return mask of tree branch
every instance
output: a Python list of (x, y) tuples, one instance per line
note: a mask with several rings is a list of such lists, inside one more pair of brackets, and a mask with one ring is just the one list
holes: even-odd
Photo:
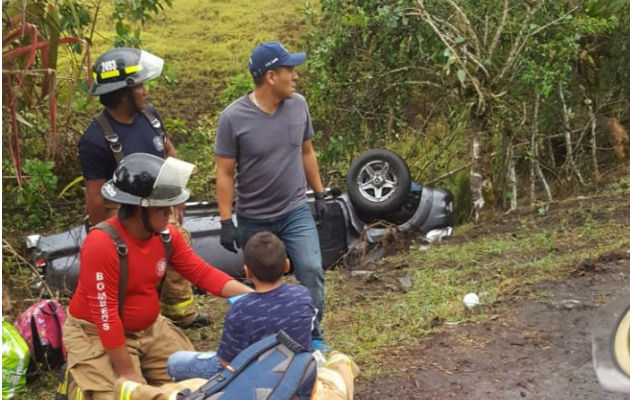
[(441, 25), (443, 35), (448, 40), (452, 47), (457, 47), (480, 69), (488, 80), (490, 79), (490, 75), (485, 67), (478, 58), (482, 56), (478, 51), (478, 55), (473, 55), (466, 47), (466, 43), (460, 43), (456, 40), (457, 36), (463, 37), (464, 35), (461, 31), (449, 22), (436, 16), (432, 17), (437, 26)]
[(461, 58), (456, 50), (438, 28), (433, 20), (432, 16), (426, 11), (423, 0), (418, 0), (418, 8), (420, 16), (434, 31), (447, 48), (449, 49), (456, 59), (458, 64), (469, 78), (474, 88), (478, 95), (478, 105), (477, 103), (478, 112), (483, 112), (485, 108), (485, 97), (482, 91), (477, 78), (472, 75)]
[(481, 51), (481, 47), (479, 39), (474, 30), (467, 16), (457, 4), (452, 0), (447, 0), (448, 3), (455, 9), (457, 13), (464, 21), (466, 25), (466, 30), (472, 38), (473, 45), (475, 49), (476, 54), (480, 56), (482, 55)]
[(578, 6), (575, 6), (575, 7), (556, 19), (548, 23), (537, 29), (529, 35), (530, 37), (535, 35), (539, 33), (550, 26), (554, 25), (558, 23), (569, 15), (576, 11), (578, 8)]
[(508, 14), (509, 4), (509, 0), (504, 0), (503, 10), (502, 17), (501, 21), (495, 32), (494, 36), (488, 51), (487, 57), (491, 60), (501, 35), (506, 23)]
[(524, 41), (523, 37), (528, 26), (531, 18), (538, 8), (532, 9), (527, 5), (527, 13), (515, 40), (512, 45), (507, 59), (503, 66), (498, 76), (497, 81), (502, 80), (504, 75), (507, 73), (516, 58), (520, 52), (522, 48), (521, 41)]
[[(498, 79), (501, 80), (505, 74), (509, 71), (515, 61), (517, 56), (521, 53), (526, 44), (529, 39), (551, 26), (557, 24), (578, 9), (578, 5), (563, 15), (544, 25), (522, 38), (522, 34), (527, 26), (532, 16), (538, 11), (539, 7), (530, 12), (528, 6), (528, 14), (526, 19), (521, 27), (517, 39), (510, 52), (508, 59), (504, 65)], [(516, 43), (519, 43), (517, 47)]]
[(470, 167), (472, 165), (472, 161), (464, 165), (448, 172), (438, 177), (427, 182), (427, 185), (432, 185), (442, 180), (459, 172)]
[(486, 79), (490, 80), (490, 75), (487, 70), (479, 60), (473, 55), (463, 46), (461, 48), (462, 50), (468, 57), (484, 74), (486, 78)]
[(2, 239), (3, 242), (2, 247), (3, 253), (7, 253), (16, 259), (18, 265), (24, 264), (29, 267), (32, 271), (34, 276), (41, 282), (42, 286), (46, 291), (51, 298), (53, 298), (54, 294), (41, 275), (40, 271), (37, 269), (29, 262), (20, 255), (6, 239)]

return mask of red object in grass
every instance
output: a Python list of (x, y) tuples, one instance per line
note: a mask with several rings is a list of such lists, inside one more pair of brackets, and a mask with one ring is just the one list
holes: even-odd
[[(41, 97), (49, 96), (51, 129), (49, 141), (49, 153), (54, 156), (57, 130), (56, 123), (56, 70), (49, 67), (49, 55), (50, 42), (41, 37), (36, 25), (28, 23), (23, 23), (4, 36), (2, 42), (3, 48), (22, 38), (27, 33), (30, 37), (30, 44), (3, 51), (2, 57), (3, 69), (3, 93), (6, 97), (9, 107), (13, 135), (8, 137), (8, 142), (12, 161), (16, 169), (18, 184), (21, 184), (21, 166), (19, 142), (19, 134), (17, 122), (17, 94), (24, 87), (24, 75), (43, 75), (44, 79)], [(89, 45), (85, 39), (73, 37), (59, 39), (58, 44), (79, 43), (85, 47), (87, 64), (90, 66)], [(15, 70), (5, 69), (9, 61), (28, 54), (28, 58), (23, 69)], [(42, 68), (38, 70), (31, 69), (38, 51), (41, 53), (40, 59)], [(93, 86), (91, 76), (87, 67), (87, 76), (89, 87)], [(13, 83), (16, 79), (17, 83), (17, 93), (13, 91)]]

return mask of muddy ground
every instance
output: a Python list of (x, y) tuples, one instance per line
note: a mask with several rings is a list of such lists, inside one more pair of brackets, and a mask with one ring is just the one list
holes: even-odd
[(596, 260), (586, 260), (578, 266), (568, 279), (560, 281), (547, 281), (527, 289), (530, 296), (524, 295), (492, 306), (490, 320), (484, 323), (447, 326), (439, 333), (429, 337), (415, 348), (406, 348), (388, 355), (385, 359), (393, 371), (369, 380), (359, 378), (355, 399), (359, 400), (386, 399), (466, 400), (553, 399), (557, 400), (602, 399), (610, 400), (627, 399), (628, 395), (606, 392), (597, 381), (591, 358), (591, 322), (601, 306), (612, 300), (621, 290), (629, 286), (630, 252), (619, 252), (602, 256)]

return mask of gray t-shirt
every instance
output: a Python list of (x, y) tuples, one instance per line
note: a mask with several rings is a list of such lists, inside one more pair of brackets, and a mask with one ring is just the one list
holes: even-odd
[(306, 181), (302, 156), (302, 143), (313, 137), (313, 129), (307, 104), (303, 96), (295, 93), (292, 98), (282, 101), (273, 115), (267, 114), (254, 105), (246, 94), (225, 108), (219, 119), (216, 139), (215, 154), (222, 157), (236, 159), (236, 182), (237, 214), (246, 218), (261, 219), (272, 218), (286, 213), (305, 202)]

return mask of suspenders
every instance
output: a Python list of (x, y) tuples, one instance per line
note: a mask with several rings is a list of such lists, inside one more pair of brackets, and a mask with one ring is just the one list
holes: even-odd
[[(118, 291), (119, 295), (118, 302), (118, 312), (121, 318), (122, 318), (124, 300), (126, 296), (128, 277), (128, 261), (127, 257), (128, 249), (124, 240), (113, 226), (105, 221), (103, 221), (91, 228), (101, 230), (108, 234), (115, 246), (118, 253), (120, 274)], [(99, 124), (108, 146), (114, 156), (116, 167), (120, 164), (121, 159), (125, 156), (118, 136), (114, 131), (109, 121), (105, 115), (104, 111), (100, 111), (94, 118)], [(166, 138), (166, 134), (161, 122), (146, 108), (141, 111), (164, 144)], [(160, 234), (164, 249), (167, 262), (170, 258), (172, 249), (170, 232)], [(163, 282), (164, 278), (163, 276), (157, 286), (158, 292)], [(164, 149), (164, 157), (166, 157), (166, 149)]]
[[(128, 277), (128, 258), (127, 260), (128, 249), (126, 243), (117, 230), (112, 225), (105, 221), (103, 221), (91, 228), (101, 230), (108, 234), (115, 246), (119, 257), (119, 269), (120, 271), (118, 293), (118, 312), (120, 317), (122, 318), (124, 300), (126, 296)], [(166, 233), (161, 233), (160, 236), (164, 247), (166, 260), (168, 261), (172, 252), (172, 246), (170, 233), (167, 229)], [(157, 288), (161, 286), (164, 278), (163, 276), (157, 286)]]
[[(104, 111), (100, 111), (94, 118), (99, 124), (108, 146), (110, 149), (114, 157), (116, 166), (118, 166), (121, 160), (125, 155), (122, 148), (122, 144), (120, 141), (118, 136), (114, 131), (109, 121), (105, 115)], [(147, 108), (142, 110), (143, 114), (162, 141), (164, 143), (166, 139), (166, 134), (162, 124)], [(164, 157), (166, 157), (166, 149), (164, 149)]]

